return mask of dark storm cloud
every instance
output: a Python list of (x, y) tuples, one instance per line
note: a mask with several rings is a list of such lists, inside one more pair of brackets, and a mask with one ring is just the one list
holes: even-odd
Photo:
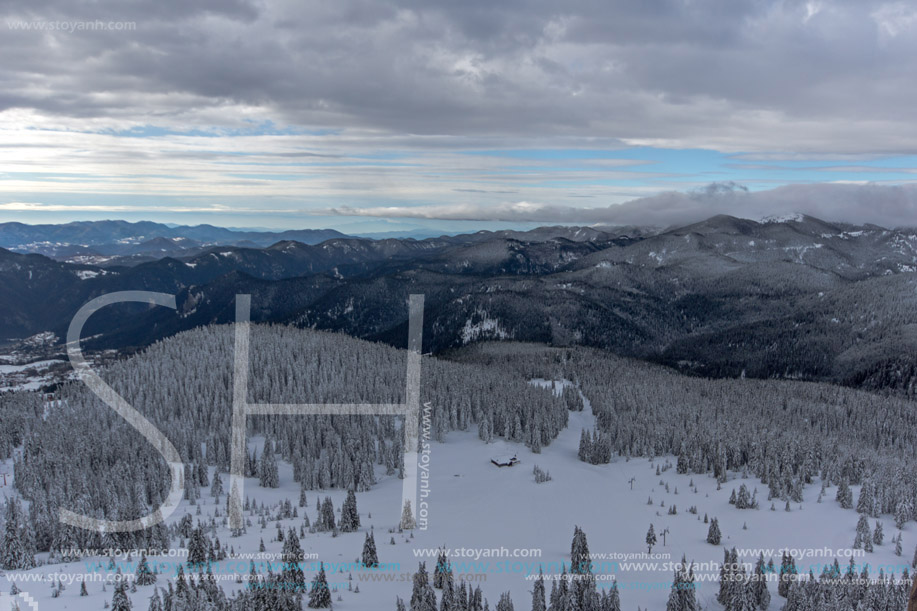
[[(341, 0), (333, 3), (280, 1), (135, 2), (45, 0), (0, 5), (7, 29), (0, 41), (0, 108), (30, 108), (51, 116), (185, 126), (237, 123), (242, 109), (294, 125), (370, 128), (381, 132), (457, 136), (620, 138), (666, 145), (766, 151), (913, 152), (917, 139), (917, 111), (909, 101), (917, 94), (915, 11), (908, 3), (871, 0), (824, 2), (729, 0), (688, 0), (533, 2)], [(133, 31), (46, 32), (11, 30), (10, 21), (135, 21)]]

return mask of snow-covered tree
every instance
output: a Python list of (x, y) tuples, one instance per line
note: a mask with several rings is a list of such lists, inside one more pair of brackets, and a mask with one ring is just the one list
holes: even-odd
[(571, 546), (571, 572), (575, 574), (591, 574), (592, 570), (591, 565), (591, 558), (585, 533), (576, 525)]
[(416, 524), (414, 519), (410, 500), (406, 500), (404, 505), (400, 524), (400, 528), (404, 530), (412, 530), (415, 528)]
[(360, 528), (360, 519), (357, 507), (356, 497), (354, 491), (350, 489), (342, 506), (341, 515), (339, 526), (342, 532), (353, 532)]
[(151, 570), (145, 553), (143, 553), (136, 569), (134, 582), (140, 586), (146, 586), (154, 584), (158, 578), (156, 576)]
[(646, 534), (645, 541), (648, 547), (648, 553), (652, 553), (652, 548), (657, 542), (657, 537), (655, 533), (654, 526), (653, 524), (650, 524), (649, 528)]
[(377, 567), (379, 563), (376, 546), (373, 533), (371, 531), (366, 534), (362, 554), (362, 564), (369, 568), (373, 568)]
[(706, 542), (713, 545), (720, 545), (722, 537), (717, 518), (712, 518), (710, 521), (710, 525), (708, 531)]
[(332, 605), (331, 593), (328, 584), (324, 568), (323, 563), (320, 563), (320, 568), (312, 582), (309, 591), (309, 596), (308, 607), (313, 609), (320, 608), (330, 608)]

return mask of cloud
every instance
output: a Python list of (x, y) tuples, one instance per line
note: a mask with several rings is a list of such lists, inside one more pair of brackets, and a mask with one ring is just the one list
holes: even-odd
[[(7, 3), (0, 10), (0, 110), (31, 109), (44, 123), (95, 129), (122, 129), (149, 124), (182, 130), (217, 126), (239, 130), (269, 118), (280, 126), (370, 130), (379, 138), (407, 134), (430, 137), (430, 145), (456, 138), (564, 137), (584, 143), (596, 138), (660, 146), (703, 147), (734, 151), (912, 152), (917, 135), (917, 109), (904, 101), (917, 97), (911, 59), (917, 51), (917, 37), (904, 35), (913, 27), (913, 14), (905, 3), (859, 0), (765, 2), (738, 0), (632, 2), (573, 0), (562, 5), (544, 0), (499, 2), (435, 0), (340, 0), (330, 3), (317, 0), (208, 0), (125, 3), (114, 0), (42, 0), (28, 3)], [(59, 31), (14, 29), (14, 23), (46, 23), (53, 20), (126, 21), (137, 23), (133, 31)]]
[(0, 211), (13, 212), (91, 212), (116, 213), (156, 212), (193, 213), (225, 213), (229, 211), (240, 213), (259, 213), (280, 212), (270, 210), (235, 208), (231, 209), (225, 206), (215, 205), (181, 206), (173, 206), (125, 204), (120, 205), (106, 204), (55, 204), (40, 202), (8, 202), (0, 204)]
[(713, 183), (704, 188), (687, 192), (667, 192), (605, 207), (582, 208), (523, 202), (508, 202), (495, 206), (468, 204), (407, 207), (335, 208), (327, 213), (348, 216), (456, 220), (665, 226), (697, 222), (719, 214), (755, 219), (798, 213), (806, 214), (830, 221), (874, 224), (887, 227), (914, 225), (917, 218), (917, 185), (876, 185), (830, 184), (788, 185), (769, 190), (752, 192), (734, 183)]

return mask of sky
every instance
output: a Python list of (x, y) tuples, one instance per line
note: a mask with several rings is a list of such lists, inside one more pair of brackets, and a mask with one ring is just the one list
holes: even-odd
[(429, 0), (165, 0), (154, 2), (111, 0), (0, 0), (0, 221), (47, 223), (108, 218), (263, 228), (330, 227), (354, 231), (575, 224), (669, 224), (723, 212), (753, 218), (799, 211), (835, 220), (917, 226), (917, 3), (873, 0), (688, 0), (451, 1)]

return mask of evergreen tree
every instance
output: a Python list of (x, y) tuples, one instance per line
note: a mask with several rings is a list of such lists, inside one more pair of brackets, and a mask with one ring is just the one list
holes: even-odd
[(882, 545), (884, 542), (884, 534), (883, 525), (881, 521), (876, 521), (875, 528), (873, 535), (873, 543), (876, 545)]
[(539, 568), (539, 575), (533, 590), (532, 611), (546, 611), (546, 605), (544, 579), (542, 571)]
[(783, 552), (779, 576), (778, 593), (781, 597), (787, 598), (789, 594), (790, 588), (794, 582), (797, 571), (794, 558), (786, 552)]
[(864, 549), (867, 551), (872, 551), (872, 534), (870, 530), (868, 521), (865, 515), (860, 515), (858, 521), (856, 529), (856, 537), (853, 545), (854, 549)]
[(211, 489), (210, 493), (213, 498), (217, 498), (224, 493), (223, 482), (218, 470), (214, 474), (214, 476), (211, 485)]
[(771, 597), (767, 585), (766, 565), (764, 559), (763, 553), (761, 553), (755, 567), (752, 579), (750, 585), (756, 609), (763, 611), (767, 610), (770, 605)]
[(357, 503), (354, 491), (350, 489), (342, 506), (340, 522), (340, 530), (343, 532), (352, 532), (357, 530), (360, 526), (360, 520), (357, 507)]
[(681, 564), (675, 571), (669, 598), (667, 602), (666, 611), (698, 611), (694, 581), (693, 567), (688, 565), (686, 559), (683, 557)]
[(116, 584), (111, 604), (110, 611), (129, 611), (133, 608), (131, 602), (126, 593), (126, 582), (120, 579)]
[(326, 497), (321, 503), (316, 503), (318, 506), (318, 517), (316, 521), (316, 528), (321, 531), (333, 531), (336, 527), (333, 503), (330, 497)]
[(304, 592), (306, 589), (305, 578), (302, 568), (302, 564), (304, 560), (304, 554), (300, 544), (300, 540), (294, 529), (290, 528), (284, 540), (282, 552), (282, 561), (283, 565), (282, 576), (283, 583), (286, 590), (292, 592)]
[(591, 558), (585, 533), (577, 526), (575, 526), (574, 534), (571, 546), (571, 572), (575, 574), (591, 574)]
[(652, 547), (656, 544), (657, 540), (653, 524), (650, 525), (645, 538), (645, 542), (648, 547), (648, 553), (652, 553)]
[(875, 506), (875, 502), (872, 481), (870, 480), (866, 480), (861, 488), (860, 494), (857, 503), (856, 511), (861, 514), (873, 515)]
[(268, 438), (266, 441), (259, 465), (258, 472), (259, 482), (262, 487), (269, 488), (279, 488), (279, 471), (276, 457), (273, 451), (271, 442)]
[(437, 589), (442, 589), (445, 581), (445, 575), (450, 569), (448, 560), (445, 553), (445, 550), (441, 548), (439, 552), (436, 564), (433, 571), (433, 587)]
[(5, 524), (2, 545), (0, 549), (0, 568), (7, 570), (28, 570), (36, 567), (34, 549), (32, 541), (31, 528), (24, 514), (19, 500), (15, 498), (9, 498), (3, 515)]
[(376, 568), (379, 563), (373, 532), (367, 532), (365, 539), (362, 554), (362, 564), (369, 568)]
[(151, 585), (156, 582), (157, 577), (150, 569), (145, 552), (143, 553), (135, 573), (135, 583), (140, 586), (144, 586)]
[(203, 527), (199, 524), (192, 532), (188, 544), (188, 557), (187, 562), (189, 569), (202, 570), (204, 565), (207, 561), (210, 544), (206, 536), (203, 531)]
[(433, 588), (429, 583), (427, 571), (424, 563), (420, 563), (418, 570), (414, 575), (413, 582), (412, 594), (410, 602), (410, 611), (436, 611), (436, 597)]
[(606, 600), (604, 603), (601, 611), (621, 611), (620, 594), (616, 583), (613, 582)]
[(912, 511), (910, 503), (908, 499), (902, 499), (897, 504), (895, 508), (895, 523), (897, 528), (901, 530), (910, 518)]
[(720, 545), (722, 537), (717, 518), (713, 518), (710, 522), (710, 528), (709, 526), (706, 542), (713, 545)]
[(414, 519), (410, 500), (406, 500), (404, 506), (400, 524), (400, 528), (404, 530), (413, 530), (416, 525)]
[(330, 608), (332, 604), (331, 593), (328, 585), (323, 563), (320, 563), (320, 570), (316, 575), (310, 587), (308, 607), (313, 609), (320, 608)]
[(846, 477), (841, 479), (836, 495), (836, 499), (842, 508), (849, 509), (853, 507), (853, 495)]
[(164, 611), (162, 602), (157, 588), (150, 600), (148, 611)]

